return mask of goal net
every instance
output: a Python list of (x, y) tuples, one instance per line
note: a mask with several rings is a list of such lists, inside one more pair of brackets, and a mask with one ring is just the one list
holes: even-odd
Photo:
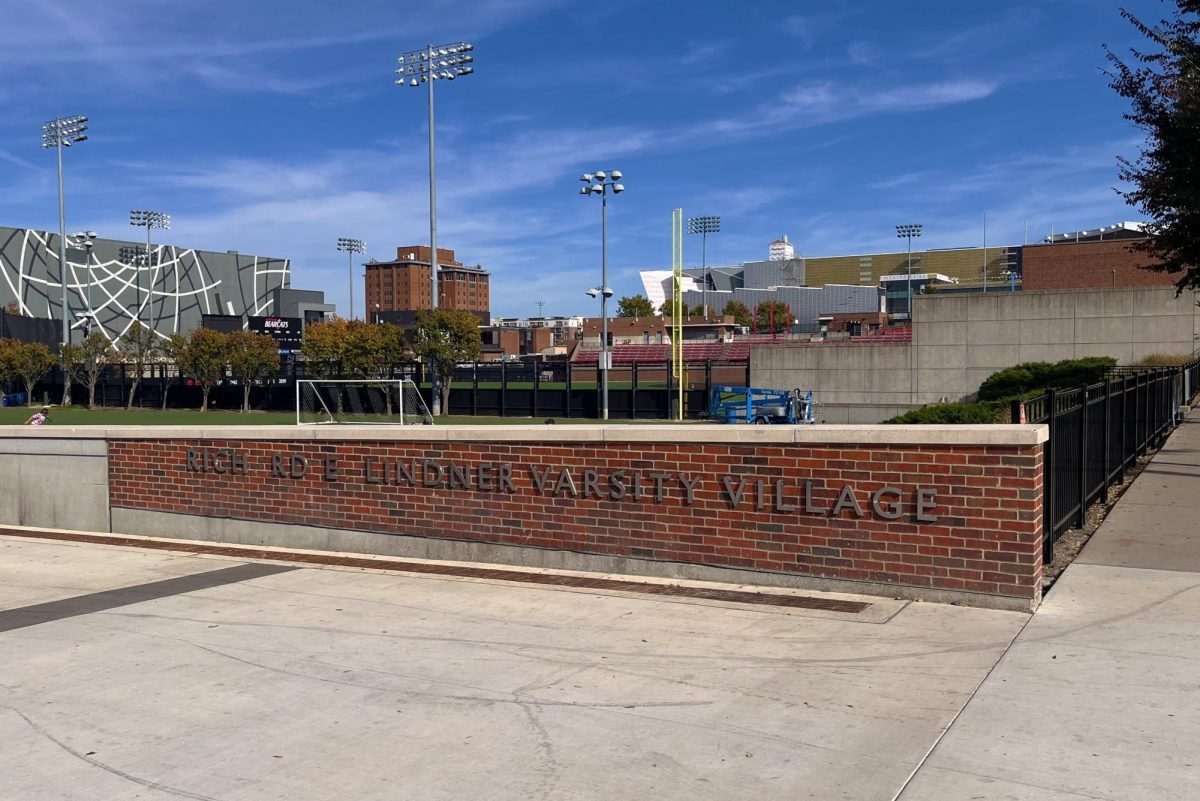
[(314, 424), (375, 424), (408, 425), (433, 424), (433, 419), (415, 383), (410, 379), (384, 380), (319, 380), (303, 379), (296, 382), (297, 425)]

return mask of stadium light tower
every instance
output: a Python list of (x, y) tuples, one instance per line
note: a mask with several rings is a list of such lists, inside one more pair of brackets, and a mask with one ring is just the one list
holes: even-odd
[(708, 315), (707, 294), (708, 276), (706, 262), (706, 241), (708, 233), (716, 233), (720, 231), (720, 216), (700, 216), (688, 218), (688, 234), (702, 234), (702, 306), (706, 320)]
[(366, 244), (361, 240), (349, 238), (339, 238), (337, 242), (337, 247), (338, 251), (347, 252), (348, 258), (348, 277), (350, 284), (350, 307), (349, 309), (350, 315), (349, 319), (354, 320), (354, 302), (353, 297), (354, 293), (353, 280), (353, 262), (354, 254), (364, 254), (366, 251)]
[(607, 282), (607, 197), (610, 190), (614, 195), (624, 191), (625, 187), (619, 182), (623, 177), (621, 171), (613, 170), (608, 172), (600, 171), (583, 174), (579, 179), (587, 185), (580, 187), (579, 194), (586, 196), (599, 195), (602, 199), (602, 279), (600, 287), (587, 291), (593, 298), (599, 295), (601, 302), (601, 360), (599, 365), (601, 389), (601, 418), (607, 420), (609, 416), (608, 393), (608, 372), (611, 367), (611, 355), (608, 343), (607, 320), (607, 300), (614, 294)]
[(896, 226), (897, 237), (906, 239), (908, 248), (907, 265), (907, 313), (909, 324), (912, 325), (912, 287), (911, 283), (912, 267), (912, 239), (921, 237), (923, 224), (905, 224)]
[[(152, 229), (170, 229), (170, 216), (162, 212), (142, 209), (144, 210), (130, 210), (130, 226), (146, 228), (146, 247), (144, 261), (144, 266), (148, 269), (152, 263)], [(137, 323), (141, 323), (141, 310), (142, 306), (141, 293), (141, 277), (142, 265), (139, 265), (135, 271), (136, 283), (136, 298), (135, 311)], [(147, 289), (147, 294), (152, 296), (153, 288), (153, 278), (151, 278), (151, 284)]]
[(67, 283), (65, 208), (63, 181), (63, 149), (87, 140), (86, 132), (88, 120), (87, 116), (74, 116), (70, 117), (60, 117), (45, 123), (42, 128), (42, 149), (54, 148), (57, 152), (59, 212), (59, 258), (62, 308), (62, 346), (69, 344), (69, 324)]
[[(408, 52), (398, 57), (396, 85), (407, 85), (415, 88), (427, 83), (428, 111), (429, 210), (430, 228), (432, 310), (439, 307), (439, 274), (437, 247), (435, 120), (434, 109), (434, 81), (441, 79), (450, 81), (473, 74), (473, 45), (462, 41), (440, 45), (427, 45), (424, 49)], [(433, 414), (439, 416), (441, 403), (435, 374), (433, 381)]]

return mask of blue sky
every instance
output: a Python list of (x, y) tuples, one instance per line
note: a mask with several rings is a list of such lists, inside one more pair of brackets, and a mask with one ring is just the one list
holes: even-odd
[[(428, 241), (425, 94), (392, 84), (396, 55), (431, 42), (470, 40), (476, 47), (476, 74), (438, 87), (439, 243), (492, 270), (493, 314), (528, 317), (544, 299), (546, 314), (595, 313), (583, 290), (599, 282), (599, 200), (578, 196), (578, 174), (595, 169), (622, 169), (627, 189), (609, 207), (610, 283), (619, 295), (640, 291), (637, 270), (670, 266), (670, 210), (722, 216), (722, 232), (709, 240), (710, 265), (765, 257), (768, 241), (786, 232), (802, 254), (816, 256), (894, 249), (896, 222), (922, 222), (926, 248), (981, 244), (986, 211), (989, 244), (1021, 242), (1027, 219), (1030, 237), (1138, 218), (1115, 194), (1115, 154), (1133, 154), (1142, 136), (1120, 117), (1125, 105), (1105, 86), (1101, 42), (1122, 50), (1139, 40), (1106, 0), (1039, 0), (1035, 2), (812, 2), (471, 0), (412, 3), (389, 0), (203, 0), (0, 0), (0, 225), (57, 228), (54, 156), (39, 149), (41, 123), (58, 115), (89, 114), (91, 140), (67, 152), (68, 227), (129, 238), (128, 209), (156, 208), (174, 217), (167, 241), (184, 246), (291, 258), (294, 286), (323, 289), (345, 314), (348, 298), (345, 257), (334, 249), (339, 235), (365, 239), (374, 257), (389, 258), (397, 245)], [(1168, 8), (1156, 0), (1132, 0), (1129, 9), (1155, 18)], [(688, 238), (686, 263), (700, 263), (699, 241)]]

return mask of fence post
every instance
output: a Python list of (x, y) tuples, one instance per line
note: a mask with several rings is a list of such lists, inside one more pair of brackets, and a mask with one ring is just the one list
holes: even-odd
[(472, 389), (471, 412), (472, 416), (478, 416), (478, 394), (479, 390), (478, 371), (478, 363), (473, 361), (472, 368)]
[(1089, 450), (1088, 446), (1089, 430), (1088, 388), (1085, 383), (1081, 388), (1081, 408), (1079, 446), (1079, 507), (1076, 517), (1076, 527), (1084, 526), (1088, 492), (1088, 466)]
[(638, 382), (638, 364), (636, 360), (631, 363), (630, 374), (631, 385), (629, 403), (629, 419), (636, 419), (637, 396)]
[(499, 416), (505, 417), (507, 410), (507, 377), (506, 362), (502, 360), (500, 363), (500, 393)]
[(1022, 401), (1019, 399), (1015, 399), (1010, 402), (1010, 422), (1013, 424), (1017, 424), (1021, 423), (1020, 416), (1020, 408)]
[(1103, 475), (1101, 484), (1103, 494), (1102, 501), (1107, 501), (1107, 490), (1110, 485), (1111, 463), (1111, 447), (1112, 395), (1111, 391), (1112, 385), (1112, 378), (1105, 378), (1104, 412), (1103, 424), (1104, 428), (1102, 469)]
[(1055, 390), (1050, 390), (1046, 397), (1048, 413), (1046, 418), (1049, 429), (1049, 435), (1044, 449), (1043, 492), (1044, 521), (1043, 544), (1043, 563), (1054, 562), (1054, 545), (1056, 541), (1056, 500), (1054, 488), (1056, 474), (1054, 468), (1056, 423), (1057, 411), (1057, 396)]
[(533, 381), (532, 404), (532, 416), (535, 418), (539, 416), (539, 409), (538, 398), (540, 386), (540, 363), (535, 360), (533, 363)]
[(566, 364), (566, 371), (564, 407), (564, 418), (571, 418), (571, 399), (572, 381), (573, 363), (569, 361)]

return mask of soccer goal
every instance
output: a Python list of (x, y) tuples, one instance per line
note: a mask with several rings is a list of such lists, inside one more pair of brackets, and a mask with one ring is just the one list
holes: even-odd
[(375, 424), (408, 425), (433, 424), (433, 420), (415, 382), (408, 378), (392, 380), (320, 380), (304, 379), (296, 381), (296, 395), (297, 425), (320, 424)]

